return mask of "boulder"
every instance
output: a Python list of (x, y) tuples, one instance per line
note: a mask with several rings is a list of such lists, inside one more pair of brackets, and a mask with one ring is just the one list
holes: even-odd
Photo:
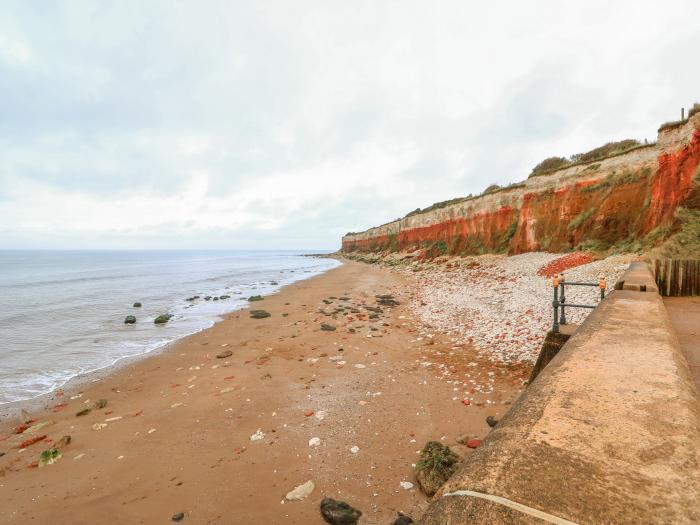
[(133, 305), (133, 307), (138, 308), (142, 306), (142, 303), (140, 302), (134, 302)]
[(154, 319), (154, 323), (157, 324), (164, 324), (168, 322), (171, 318), (172, 316), (169, 314), (161, 314)]
[(268, 312), (264, 310), (251, 310), (250, 313), (251, 318), (257, 319), (261, 319), (266, 318), (271, 316), (272, 315)]
[(401, 514), (399, 514), (399, 515), (392, 525), (408, 525), (413, 524), (415, 523), (413, 519), (408, 516)]
[(336, 329), (336, 327), (332, 325), (325, 323), (324, 322), (321, 326), (321, 330), (326, 331), (335, 331)]
[(136, 317), (132, 315), (129, 315), (125, 317), (124, 323), (127, 324), (135, 324), (136, 322)]
[(458, 456), (452, 452), (450, 448), (436, 441), (429, 441), (420, 453), (420, 458), (415, 467), (416, 478), (424, 493), (429, 496), (432, 497), (439, 489), (452, 475), (457, 469), (458, 464), (460, 460)]
[(217, 358), (222, 359), (232, 356), (232, 351), (230, 350), (226, 350), (216, 355)]
[(489, 426), (493, 428), (494, 427), (497, 425), (499, 420), (490, 415), (488, 417), (487, 415), (486, 421)]
[(356, 525), (362, 514), (360, 510), (354, 508), (345, 502), (329, 498), (324, 498), (321, 502), (320, 507), (321, 515), (326, 522), (332, 525)]
[(264, 298), (260, 295), (253, 295), (255, 296), (251, 296), (247, 299), (249, 302), (262, 301)]

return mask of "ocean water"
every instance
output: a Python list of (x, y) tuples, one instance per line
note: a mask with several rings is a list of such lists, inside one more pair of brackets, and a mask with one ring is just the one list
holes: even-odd
[[(269, 295), (287, 284), (316, 275), (341, 264), (337, 260), (304, 256), (302, 252), (242, 251), (0, 251), (0, 295), (3, 305), (0, 311), (0, 404), (33, 398), (59, 387), (75, 376), (107, 367), (124, 358), (145, 354), (177, 339), (209, 327), (228, 312), (248, 306), (247, 298), (252, 295)], [(206, 296), (231, 295), (230, 299), (188, 302), (184, 299), (195, 295)], [(174, 316), (167, 325), (154, 325), (153, 318), (166, 312)], [(131, 325), (123, 324), (126, 315), (135, 315), (138, 323)], [(133, 308), (133, 302), (142, 302), (142, 308)]]

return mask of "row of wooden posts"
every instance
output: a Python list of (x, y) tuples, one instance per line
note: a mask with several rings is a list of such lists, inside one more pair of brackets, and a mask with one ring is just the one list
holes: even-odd
[(687, 296), (700, 295), (700, 260), (657, 259), (652, 262), (655, 278), (659, 291), (662, 296)]

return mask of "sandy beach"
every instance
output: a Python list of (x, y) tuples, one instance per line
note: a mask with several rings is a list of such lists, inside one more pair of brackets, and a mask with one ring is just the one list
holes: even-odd
[[(458, 437), (483, 437), (489, 430), (485, 416), (502, 417), (521, 389), (529, 367), (492, 364), (467, 343), (456, 344), (441, 332), (429, 333), (409, 306), (417, 297), (415, 276), (380, 267), (349, 261), (337, 269), (287, 287), (251, 307), (268, 311), (271, 317), (253, 320), (246, 309), (233, 313), (212, 328), (170, 345), (165, 351), (127, 365), (98, 381), (57, 392), (44, 400), (45, 408), (31, 413), (32, 425), (45, 425), (16, 435), (19, 416), (0, 423), (0, 495), (0, 523), (102, 523), (167, 523), (180, 512), (189, 523), (323, 523), (318, 506), (324, 495), (343, 500), (363, 511), (362, 524), (392, 523), (398, 512), (419, 517), (429, 499), (419, 491), (412, 468), (427, 440), (439, 440), (464, 457), (472, 451), (456, 441)], [(285, 501), (286, 493), (311, 479), (315, 490), (303, 501)], [(55, 464), (35, 467), (41, 452), (59, 443), (62, 457)], [(392, 294), (398, 306), (379, 306), (375, 295)], [(63, 436), (71, 436), (69, 445), (60, 443)], [(320, 329), (325, 322), (336, 330)]]

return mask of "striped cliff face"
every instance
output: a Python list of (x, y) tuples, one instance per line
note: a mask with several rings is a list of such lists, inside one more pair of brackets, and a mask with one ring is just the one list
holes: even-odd
[(645, 239), (661, 239), (671, 231), (674, 225), (674, 213), (679, 206), (700, 207), (696, 181), (700, 178), (700, 113), (685, 123), (669, 130), (660, 131), (657, 143), (596, 162), (564, 168), (548, 175), (533, 177), (513, 187), (410, 216), (360, 233), (349, 234), (343, 237), (342, 251), (347, 252), (369, 252), (426, 249), (434, 255), (440, 254), (519, 253), (538, 250), (563, 251), (586, 245), (607, 247), (617, 243)]

